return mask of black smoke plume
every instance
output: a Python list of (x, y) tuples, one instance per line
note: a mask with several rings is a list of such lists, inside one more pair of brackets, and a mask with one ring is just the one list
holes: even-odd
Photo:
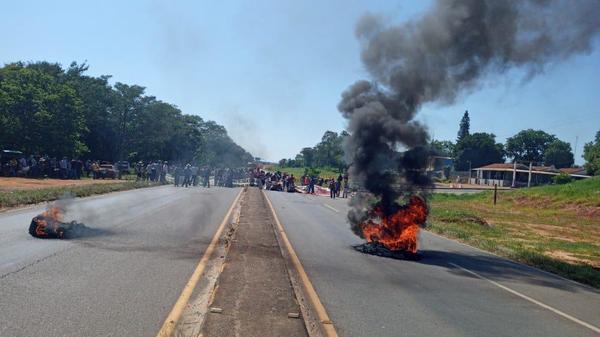
[(396, 211), (398, 198), (411, 194), (420, 194), (431, 184), (425, 173), (428, 154), (426, 147), (429, 138), (426, 127), (413, 119), (421, 106), (426, 102), (452, 103), (459, 94), (475, 89), (481, 79), (515, 69), (524, 70), (529, 78), (543, 71), (547, 65), (566, 59), (575, 54), (589, 52), (600, 29), (600, 1), (596, 0), (440, 0), (435, 3), (430, 10), (418, 18), (398, 26), (387, 25), (381, 17), (369, 14), (362, 17), (356, 27), (356, 35), (362, 45), (362, 60), (371, 77), (370, 81), (359, 81), (350, 86), (342, 95), (338, 108), (348, 122), (347, 128), (350, 134), (345, 145), (346, 159), (350, 166), (350, 175), (369, 194), (357, 196), (351, 203), (354, 209), (348, 215), (354, 232), (361, 235), (359, 224), (368, 218), (369, 205), (376, 201), (386, 214)]

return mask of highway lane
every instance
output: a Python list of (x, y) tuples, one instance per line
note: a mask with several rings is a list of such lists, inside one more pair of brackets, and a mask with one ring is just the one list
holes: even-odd
[(74, 219), (83, 222), (88, 226), (103, 231), (97, 236), (66, 241), (37, 239), (28, 235), (27, 230), (31, 218), (43, 211), (46, 206), (38, 206), (0, 214), (0, 336), (154, 336), (171, 309), (239, 190), (219, 188), (178, 188), (163, 186), (74, 200), (67, 208), (67, 220)]
[[(600, 293), (588, 287), (495, 256), (427, 232), (422, 232), (420, 239), (421, 249), (425, 256), (421, 262), (401, 261), (362, 254), (353, 250), (350, 245), (361, 243), (360, 239), (351, 233), (345, 219), (348, 208), (345, 200), (277, 192), (267, 192), (284, 227), (310, 278), (335, 325), (339, 336), (599, 336), (597, 332), (582, 325), (587, 323), (600, 327)], [(556, 311), (581, 321), (577, 323), (560, 315)], [(538, 302), (533, 303), (522, 296)], [(485, 278), (478, 278), (473, 272)]]

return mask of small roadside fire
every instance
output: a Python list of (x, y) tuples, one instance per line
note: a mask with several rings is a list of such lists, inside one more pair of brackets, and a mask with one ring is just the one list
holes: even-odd
[(38, 238), (52, 238), (65, 239), (72, 238), (78, 232), (82, 230), (85, 226), (75, 221), (67, 222), (63, 222), (61, 221), (64, 210), (57, 206), (53, 206), (43, 213), (33, 218), (29, 227), (29, 234)]
[(355, 249), (364, 253), (382, 256), (405, 259), (420, 259), (421, 255), (417, 253), (417, 246), (418, 234), (421, 226), (425, 224), (428, 213), (428, 208), (424, 199), (418, 196), (413, 196), (406, 205), (402, 206), (398, 205), (396, 210), (388, 215), (385, 214), (381, 206), (377, 205), (368, 213), (369, 219), (359, 225), (362, 236), (366, 239), (367, 243), (360, 245), (354, 246)]

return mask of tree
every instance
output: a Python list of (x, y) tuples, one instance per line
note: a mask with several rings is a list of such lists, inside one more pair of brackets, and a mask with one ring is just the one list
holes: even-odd
[(524, 161), (530, 161), (534, 163), (542, 163), (544, 160), (544, 153), (550, 144), (558, 139), (554, 136), (540, 130), (527, 129), (521, 131), (517, 134), (507, 139), (506, 148), (507, 155), (515, 160)]
[(305, 163), (303, 155), (300, 153), (296, 155), (294, 159), (294, 167), (304, 167), (305, 165)]
[(455, 144), (453, 142), (449, 141), (442, 141), (432, 140), (430, 144), (430, 148), (438, 155), (442, 156), (451, 157), (453, 156), (455, 148)]
[(89, 152), (95, 159), (108, 160), (112, 160), (117, 152), (115, 144), (112, 140), (116, 139), (117, 122), (113, 117), (114, 101), (116, 97), (112, 88), (108, 82), (110, 76), (93, 77), (84, 75), (89, 67), (85, 64), (78, 65), (74, 61), (66, 71), (66, 79), (73, 86), (82, 102), (82, 112), (84, 116), (86, 126), (86, 130), (82, 135), (83, 142), (87, 145)]
[(583, 158), (587, 161), (584, 165), (587, 172), (591, 175), (600, 175), (600, 130), (596, 133), (594, 142), (585, 143), (584, 147)]
[(493, 163), (504, 162), (504, 149), (502, 144), (496, 143), (494, 134), (482, 133), (475, 133), (466, 136), (456, 144), (456, 156), (454, 161), (455, 169), (459, 171), (464, 171), (469, 169), (469, 167), (474, 168), (479, 167)]
[(461, 119), (459, 126), (459, 130), (457, 136), (457, 142), (461, 141), (462, 139), (470, 134), (470, 118), (467, 109)]
[(20, 63), (13, 63), (0, 68), (0, 131), (0, 143), (4, 147), (19, 150), (33, 154), (48, 154), (54, 156), (77, 156), (87, 153), (88, 149), (81, 136), (87, 131), (82, 110), (82, 102), (77, 95), (76, 90), (60, 75), (60, 66), (54, 64), (42, 63), (31, 66)]
[(566, 142), (560, 140), (556, 140), (550, 143), (544, 153), (544, 165), (549, 166), (553, 165), (557, 168), (561, 168), (570, 167), (574, 164), (574, 156), (572, 152), (570, 144)]
[(307, 167), (314, 167), (315, 161), (314, 162), (315, 157), (315, 153), (314, 149), (309, 147), (306, 147), (301, 150), (300, 154), (302, 155), (304, 161), (304, 165)]
[(28, 154), (46, 154), (58, 157), (86, 156), (86, 158), (113, 161), (124, 159), (145, 161), (162, 159), (172, 161), (196, 162), (221, 167), (235, 167), (244, 166), (253, 159), (251, 155), (232, 140), (223, 126), (211, 121), (206, 122), (199, 116), (185, 114), (175, 106), (144, 95), (144, 87), (117, 83), (113, 87), (108, 82), (109, 76), (94, 77), (85, 75), (88, 67), (85, 63), (80, 65), (74, 62), (65, 70), (57, 63), (37, 62), (28, 64), (19, 63), (8, 64), (0, 68), (0, 147), (22, 151)]
[(143, 94), (146, 88), (136, 85), (129, 85), (118, 82), (115, 85), (115, 96), (114, 116), (116, 123), (117, 130), (116, 133), (117, 145), (116, 158), (119, 160), (124, 160), (126, 155), (130, 152), (131, 148), (130, 147), (132, 139), (131, 136), (135, 127), (137, 117), (141, 112), (142, 108)]
[(232, 140), (228, 135), (226, 129), (222, 126), (213, 121), (203, 122), (201, 126), (201, 132), (206, 145), (203, 152), (201, 163), (209, 165), (213, 167), (236, 167), (243, 166), (254, 159), (252, 155), (246, 151)]

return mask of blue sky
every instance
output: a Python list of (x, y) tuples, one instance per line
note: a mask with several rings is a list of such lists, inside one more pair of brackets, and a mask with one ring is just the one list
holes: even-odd
[[(302, 147), (315, 145), (326, 129), (341, 131), (346, 124), (336, 108), (341, 92), (354, 81), (368, 77), (360, 61), (360, 46), (354, 36), (354, 27), (358, 17), (367, 12), (382, 14), (394, 21), (400, 22), (418, 15), (429, 7), (431, 1), (222, 1), (4, 1), (0, 15), (0, 29), (4, 33), (0, 48), (0, 63), (44, 60), (68, 65), (72, 61), (89, 63), (91, 75), (111, 74), (114, 81), (145, 86), (148, 94), (178, 106), (186, 113), (198, 115), (225, 125), (234, 139), (254, 154), (275, 161), (283, 157), (293, 157)], [(478, 89), (462, 95), (452, 106), (429, 104), (423, 107), (418, 118), (426, 122), (434, 139), (455, 140), (461, 114), (468, 108), (471, 116), (471, 131), (493, 132), (500, 142), (524, 128), (542, 129), (570, 143), (574, 149), (577, 137), (576, 163), (582, 164), (581, 155), (584, 143), (592, 140), (600, 125), (600, 43), (596, 39), (594, 51), (548, 67), (544, 73), (527, 82), (519, 71), (486, 79)]]

